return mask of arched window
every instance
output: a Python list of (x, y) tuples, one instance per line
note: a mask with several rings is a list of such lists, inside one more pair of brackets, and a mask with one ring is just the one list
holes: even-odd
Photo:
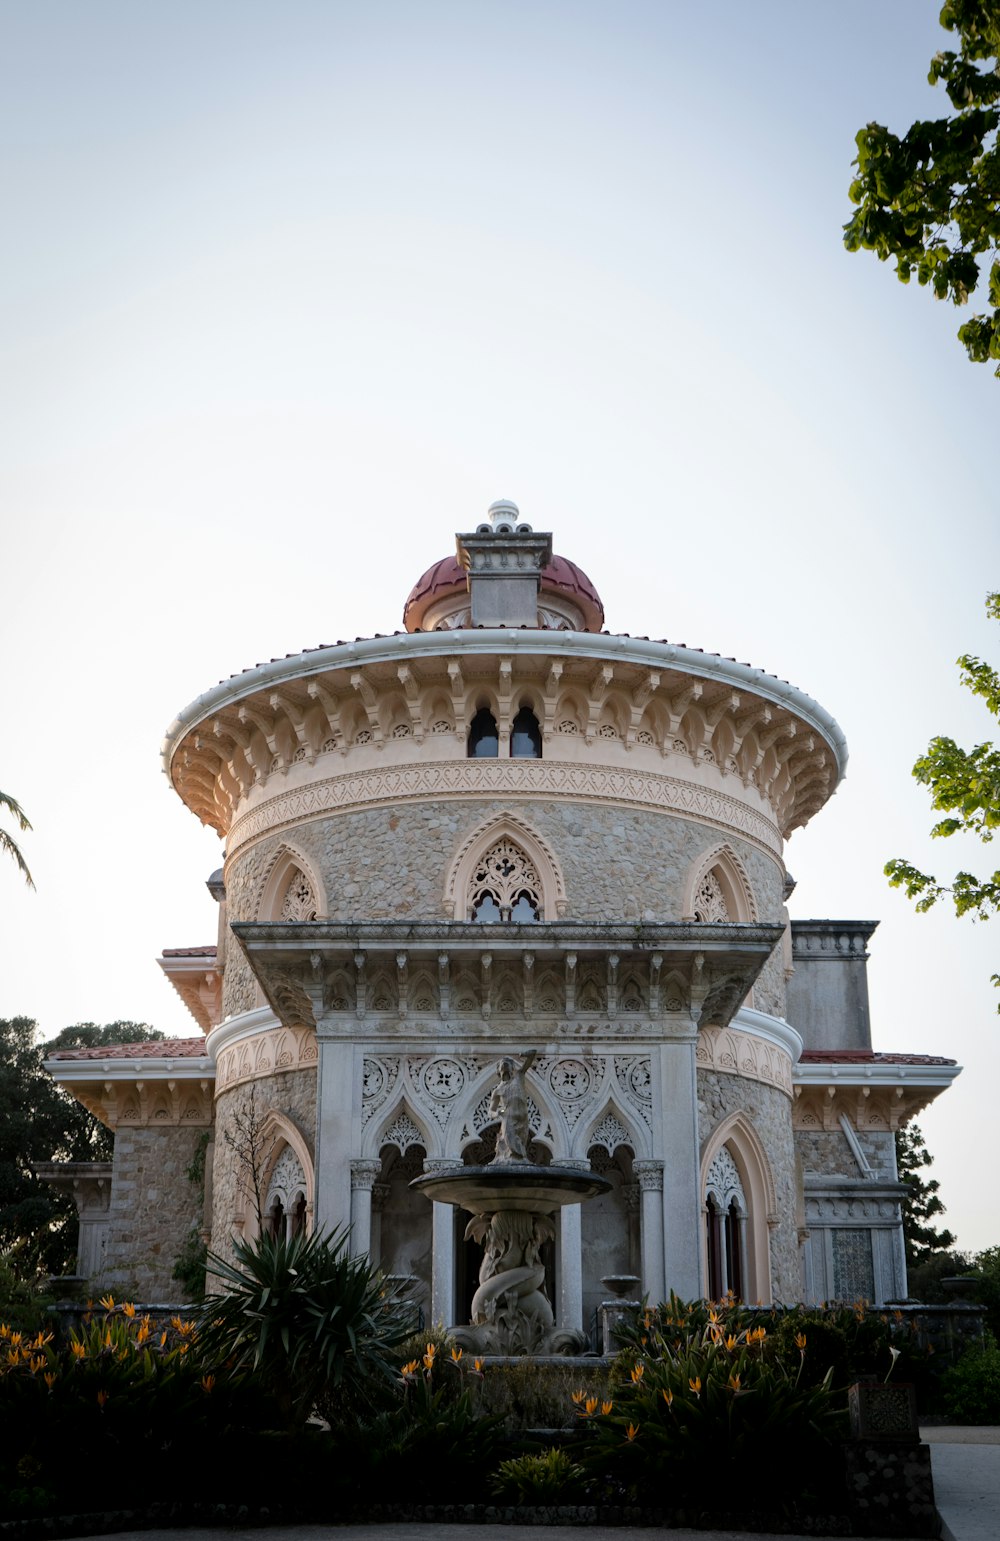
[(469, 913), (472, 920), (481, 923), (534, 923), (542, 920), (541, 885), (538, 873), (523, 851), (510, 839), (502, 838), (491, 847), (473, 869), (469, 900)]
[(291, 1237), (304, 1228), (306, 1213), (306, 1181), (301, 1162), (291, 1146), (285, 1145), (281, 1150), (273, 1166), (268, 1183), (264, 1212), (264, 1228), (276, 1239)]
[(510, 750), (511, 757), (522, 758), (542, 758), (542, 737), (537, 718), (530, 707), (522, 706), (514, 718), (511, 731)]
[(476, 712), (470, 727), (467, 744), (467, 758), (484, 758), (497, 757), (499, 752), (499, 738), (496, 720), (488, 708), (482, 707)]
[(296, 868), (292, 873), (283, 897), (278, 918), (283, 922), (309, 922), (316, 920), (317, 904), (310, 881), (300, 869)]
[(741, 1300), (747, 1297), (747, 1281), (745, 1264), (746, 1246), (747, 1203), (739, 1171), (728, 1147), (724, 1144), (715, 1154), (707, 1174), (705, 1207), (707, 1228), (708, 1288), (711, 1298), (720, 1300), (728, 1291)]
[(695, 906), (694, 919), (699, 923), (729, 922), (732, 918), (729, 912), (725, 897), (718, 877), (713, 869), (704, 875), (695, 894)]

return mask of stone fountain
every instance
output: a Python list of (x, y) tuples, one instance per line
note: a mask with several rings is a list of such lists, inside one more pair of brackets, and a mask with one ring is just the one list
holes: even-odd
[(411, 1185), (431, 1200), (455, 1204), (472, 1213), (464, 1235), (481, 1243), (484, 1249), (477, 1290), (473, 1299), (470, 1325), (453, 1327), (452, 1334), (458, 1344), (475, 1352), (508, 1355), (576, 1353), (586, 1347), (586, 1335), (576, 1330), (555, 1328), (553, 1308), (544, 1291), (544, 1266), (540, 1259), (541, 1248), (555, 1233), (555, 1212), (563, 1206), (580, 1203), (611, 1188), (609, 1181), (593, 1172), (543, 1167), (528, 1160), (529, 1122), (525, 1077), (537, 1053), (533, 1049), (521, 1061), (505, 1056), (497, 1065), (499, 1080), (490, 1097), (489, 1114), (500, 1122), (495, 1158), (486, 1166), (456, 1166), (415, 1179)]

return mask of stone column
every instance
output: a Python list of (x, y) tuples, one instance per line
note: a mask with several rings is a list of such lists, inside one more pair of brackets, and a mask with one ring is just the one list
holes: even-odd
[[(557, 1327), (570, 1330), (585, 1330), (583, 1319), (582, 1244), (581, 1204), (563, 1206), (557, 1213), (556, 1236), (558, 1251), (558, 1298), (554, 1303)], [(589, 1162), (575, 1159), (552, 1160), (551, 1167), (575, 1171), (589, 1171)]]
[[(454, 1325), (455, 1305), (454, 1269), (455, 1265), (455, 1206), (446, 1203), (432, 1202), (432, 1265), (431, 1324)], [(440, 1158), (426, 1158), (423, 1165), (425, 1173), (455, 1169), (455, 1160)]]
[(650, 1304), (656, 1304), (665, 1298), (663, 1212), (664, 1162), (638, 1159), (632, 1166), (640, 1188), (641, 1205), (642, 1292), (649, 1296)]
[(700, 1156), (697, 1125), (696, 1032), (664, 1042), (659, 1051), (659, 1093), (662, 1116), (660, 1128), (661, 1151), (668, 1176), (662, 1197), (662, 1219), (664, 1248), (662, 1265), (664, 1292), (674, 1289), (683, 1299), (701, 1298), (705, 1290), (701, 1276), (701, 1215), (704, 1201), (700, 1190)]
[[(353, 1150), (357, 1148), (353, 1138), (354, 1104), (354, 1045), (342, 1041), (326, 1039), (319, 1035), (319, 1059), (317, 1075), (317, 1133), (315, 1197), (316, 1226), (327, 1232), (351, 1222), (351, 1187), (350, 1166)], [(360, 1090), (357, 1101), (360, 1110)]]
[(350, 1202), (351, 1224), (350, 1251), (352, 1256), (360, 1256), (371, 1253), (372, 1227), (372, 1191), (381, 1173), (382, 1161), (357, 1159), (350, 1162), (350, 1175), (351, 1189)]

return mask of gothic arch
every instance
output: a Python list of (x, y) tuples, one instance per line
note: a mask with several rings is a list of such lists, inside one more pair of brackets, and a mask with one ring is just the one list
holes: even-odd
[(730, 919), (735, 922), (752, 923), (758, 919), (757, 904), (745, 867), (730, 844), (722, 842), (701, 853), (690, 866), (685, 882), (682, 903), (681, 920), (690, 922), (696, 919), (699, 889), (709, 875), (714, 878)]
[(636, 1159), (648, 1159), (651, 1155), (651, 1141), (648, 1129), (613, 1096), (609, 1094), (589, 1117), (580, 1119), (572, 1144), (571, 1155), (579, 1159), (585, 1159), (592, 1145), (601, 1145), (611, 1154), (622, 1145), (630, 1146)]
[(283, 900), (296, 870), (305, 878), (312, 891), (317, 918), (327, 918), (328, 910), (325, 889), (316, 866), (301, 848), (286, 840), (281, 843), (271, 858), (260, 886), (258, 900), (253, 918), (258, 921), (278, 921)]
[(440, 1144), (428, 1120), (402, 1091), (377, 1122), (373, 1119), (363, 1143), (363, 1157), (377, 1160), (384, 1146), (394, 1145), (402, 1157), (412, 1145), (421, 1145), (429, 1158), (442, 1155)]
[[(733, 1159), (741, 1180), (748, 1211), (746, 1219), (747, 1259), (745, 1298), (751, 1303), (771, 1300), (771, 1278), (769, 1236), (771, 1226), (777, 1221), (776, 1191), (770, 1165), (764, 1145), (753, 1124), (742, 1111), (725, 1118), (713, 1131), (703, 1147), (700, 1171), (700, 1203), (705, 1204), (709, 1170), (716, 1155), (725, 1146)], [(708, 1281), (708, 1254), (707, 1231), (703, 1226), (701, 1247), (703, 1278)]]
[(476, 865), (496, 842), (505, 838), (520, 848), (534, 866), (540, 881), (541, 920), (551, 921), (561, 917), (566, 911), (566, 890), (561, 868), (548, 842), (516, 814), (505, 812), (490, 817), (480, 823), (465, 839), (453, 857), (446, 876), (444, 891), (444, 906), (454, 920), (469, 919), (467, 904)]
[[(305, 1229), (312, 1231), (315, 1208), (315, 1168), (309, 1147), (299, 1127), (285, 1114), (273, 1108), (267, 1110), (261, 1121), (259, 1139), (265, 1162), (261, 1183), (261, 1198), (265, 1206), (277, 1165), (284, 1151), (291, 1150), (301, 1169), (305, 1201)], [(259, 1233), (258, 1218), (252, 1201), (241, 1185), (238, 1189), (234, 1221), (236, 1230), (250, 1240)]]

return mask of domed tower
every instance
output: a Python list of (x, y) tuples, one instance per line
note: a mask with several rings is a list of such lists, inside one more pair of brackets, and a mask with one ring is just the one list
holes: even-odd
[[(882, 1067), (859, 1104), (857, 1059), (830, 1073), (830, 1053), (871, 1055), (862, 977), (866, 928), (847, 929), (841, 974), (823, 973), (823, 931), (802, 932), (799, 1016), (812, 1034), (801, 1123), (792, 1110), (804, 1038), (785, 1018), (794, 947), (785, 907), (784, 841), (832, 795), (847, 761), (839, 727), (809, 696), (761, 670), (694, 649), (603, 631), (604, 609), (592, 581), (503, 499), (417, 580), (404, 606), (404, 632), (302, 652), (239, 674), (201, 696), (171, 724), (163, 749), (165, 770), (182, 800), (226, 840), (219, 950), (210, 963), (222, 997), (211, 1009), (206, 1048), (216, 1076), (212, 1245), (257, 1227), (352, 1226), (352, 1246), (415, 1281), (430, 1321), (461, 1321), (476, 1279), (457, 1212), (412, 1192), (411, 1179), (457, 1160), (488, 1161), (495, 1136), (489, 1097), (499, 1056), (537, 1051), (527, 1078), (534, 1160), (597, 1169), (612, 1181), (604, 1197), (562, 1210), (549, 1270), (561, 1327), (589, 1328), (610, 1275), (634, 1275), (651, 1298), (735, 1291), (748, 1299), (794, 1298), (864, 1274), (876, 1299), (899, 1287), (898, 1192), (887, 1152), (901, 1111), (926, 1099), (947, 1077), (906, 1073)], [(851, 1235), (837, 1263), (846, 1189), (824, 1211), (824, 1161), (843, 1114), (859, 1150), (881, 1153), (857, 1179), (885, 1206), (878, 1224)], [(195, 989), (188, 952), (163, 963), (179, 988)], [(836, 1075), (836, 1098), (818, 1092), (824, 1074)], [(805, 1181), (796, 1174), (796, 1139), (806, 1152)]]

